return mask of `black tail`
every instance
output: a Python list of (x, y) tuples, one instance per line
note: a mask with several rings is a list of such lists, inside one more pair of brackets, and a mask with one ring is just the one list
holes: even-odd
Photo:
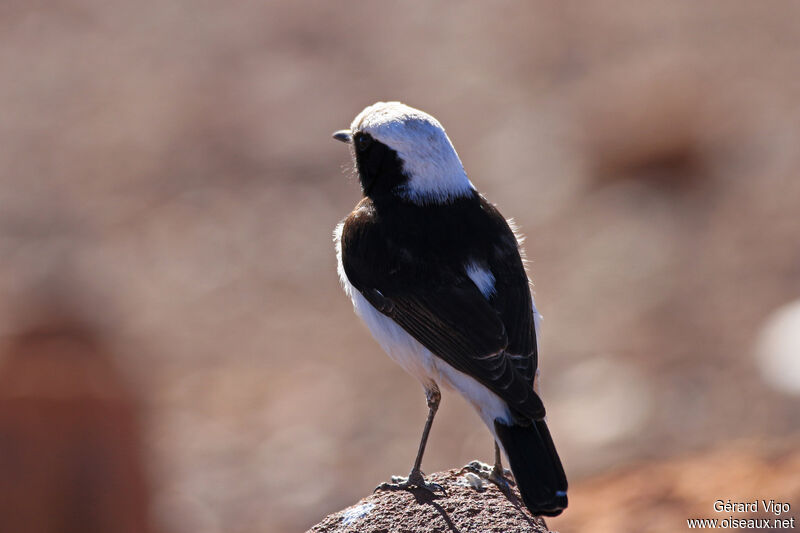
[(544, 420), (533, 421), (528, 425), (514, 425), (508, 426), (496, 419), (494, 423), (497, 436), (508, 457), (513, 474), (525, 505), (534, 515), (557, 516), (567, 507), (567, 479), (547, 426)]

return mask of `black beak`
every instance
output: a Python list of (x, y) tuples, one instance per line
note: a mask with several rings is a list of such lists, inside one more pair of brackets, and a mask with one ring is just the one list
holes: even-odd
[(352, 142), (352, 134), (350, 130), (340, 130), (333, 133), (332, 137), (337, 140), (349, 144)]

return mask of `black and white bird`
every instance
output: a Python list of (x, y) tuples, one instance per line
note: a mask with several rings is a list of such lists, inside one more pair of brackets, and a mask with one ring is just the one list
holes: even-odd
[(350, 145), (364, 197), (334, 232), (340, 279), (359, 316), (388, 355), (423, 384), (429, 411), (416, 459), (408, 478), (395, 478), (381, 488), (419, 487), (434, 491), (441, 487), (426, 482), (420, 469), (427, 438), (440, 401), (439, 384), (457, 391), (475, 408), (495, 439), (495, 465), (491, 472), (483, 468), (484, 476), (501, 484), (506, 482), (498, 448), (504, 451), (525, 504), (534, 515), (556, 516), (567, 506), (567, 480), (545, 420), (545, 409), (537, 392), (538, 366), (537, 339), (539, 316), (534, 305), (518, 239), (508, 222), (474, 187), (442, 125), (431, 115), (397, 102), (379, 102), (358, 113), (349, 130), (337, 131), (333, 137)]

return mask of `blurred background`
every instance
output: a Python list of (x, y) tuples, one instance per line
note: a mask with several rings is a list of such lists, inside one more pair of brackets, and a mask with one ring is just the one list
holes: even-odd
[[(421, 387), (388, 359), (358, 320), (338, 284), (331, 233), (360, 197), (347, 149), (329, 136), (377, 100), (399, 100), (432, 113), (444, 124), (476, 186), (523, 230), (542, 323), (542, 382), (550, 423), (571, 481), (571, 508), (549, 524), (563, 531), (677, 531), (689, 517), (713, 517), (713, 500), (769, 498), (800, 505), (800, 5), (791, 1), (330, 3), (320, 2), (44, 0), (0, 4), (0, 446), (0, 521), (3, 531), (149, 531), (163, 533), (240, 533), (301, 531), (365, 495), (393, 473), (408, 473), (427, 409)], [(431, 472), (493, 457), (490, 434), (463, 400), (445, 393), (422, 467)]]

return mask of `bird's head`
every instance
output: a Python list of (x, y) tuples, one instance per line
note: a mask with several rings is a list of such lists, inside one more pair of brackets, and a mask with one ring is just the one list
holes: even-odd
[(355, 117), (349, 130), (338, 131), (332, 136), (336, 139), (350, 144), (364, 195), (373, 198), (395, 196), (420, 204), (445, 203), (474, 193), (474, 189), (452, 144), (440, 123), (429, 114), (398, 102), (379, 102), (366, 108)]

